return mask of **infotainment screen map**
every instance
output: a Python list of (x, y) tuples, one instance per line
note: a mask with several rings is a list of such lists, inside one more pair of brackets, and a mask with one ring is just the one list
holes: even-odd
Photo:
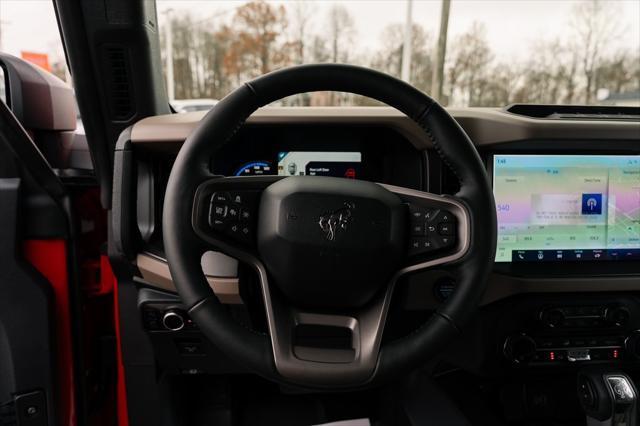
[(278, 175), (290, 176), (295, 175), (324, 176), (328, 176), (341, 177), (355, 179), (360, 176), (361, 152), (322, 152), (300, 151), (293, 151), (291, 152), (282, 152), (278, 153)]
[(640, 156), (574, 155), (495, 155), (493, 163), (493, 181), (498, 221), (498, 240), (496, 262), (608, 260), (640, 260)]

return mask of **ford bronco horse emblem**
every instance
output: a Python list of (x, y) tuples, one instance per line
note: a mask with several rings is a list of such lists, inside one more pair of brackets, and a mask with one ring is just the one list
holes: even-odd
[(345, 202), (343, 207), (337, 210), (321, 215), (318, 224), (324, 233), (327, 240), (334, 241), (337, 233), (339, 229), (346, 229), (349, 223), (352, 219), (352, 210), (356, 207), (351, 203)]

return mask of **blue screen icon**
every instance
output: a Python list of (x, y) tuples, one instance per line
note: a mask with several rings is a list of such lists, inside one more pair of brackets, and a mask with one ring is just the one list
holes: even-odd
[(597, 193), (593, 194), (585, 193), (587, 194), (582, 194), (582, 215), (598, 215), (602, 214), (602, 194)]

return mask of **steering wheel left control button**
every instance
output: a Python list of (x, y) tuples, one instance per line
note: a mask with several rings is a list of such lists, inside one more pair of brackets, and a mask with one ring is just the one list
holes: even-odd
[(238, 206), (232, 205), (230, 206), (229, 206), (226, 212), (226, 217), (227, 217), (232, 221), (236, 221), (239, 219), (240, 213), (240, 209)]
[(251, 222), (253, 218), (253, 214), (251, 210), (246, 208), (242, 208), (240, 211), (240, 221), (243, 222), (248, 223), (246, 222)]
[(225, 225), (225, 219), (228, 217), (230, 208), (229, 201), (229, 195), (225, 192), (215, 192), (211, 197), (209, 207), (208, 221), (210, 226), (215, 230), (220, 231), (224, 229)]
[(226, 192), (214, 192), (211, 199), (212, 203), (227, 203), (230, 201), (230, 197), (228, 193)]
[(227, 214), (228, 214), (229, 208), (226, 204), (212, 203), (211, 205), (210, 216), (213, 218), (222, 219), (226, 218)]
[(220, 219), (211, 219), (209, 225), (216, 231), (221, 232), (225, 230), (226, 226), (226, 224), (224, 220)]

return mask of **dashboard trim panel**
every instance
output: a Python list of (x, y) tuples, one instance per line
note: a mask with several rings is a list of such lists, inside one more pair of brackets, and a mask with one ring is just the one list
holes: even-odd
[[(168, 265), (166, 259), (144, 252), (137, 255), (136, 260), (137, 267), (146, 283), (153, 287), (173, 292), (177, 292), (176, 288), (172, 280)], [(207, 275), (206, 277), (209, 284), (218, 299), (224, 304), (243, 304), (239, 289), (239, 279), (236, 277), (215, 277)]]

